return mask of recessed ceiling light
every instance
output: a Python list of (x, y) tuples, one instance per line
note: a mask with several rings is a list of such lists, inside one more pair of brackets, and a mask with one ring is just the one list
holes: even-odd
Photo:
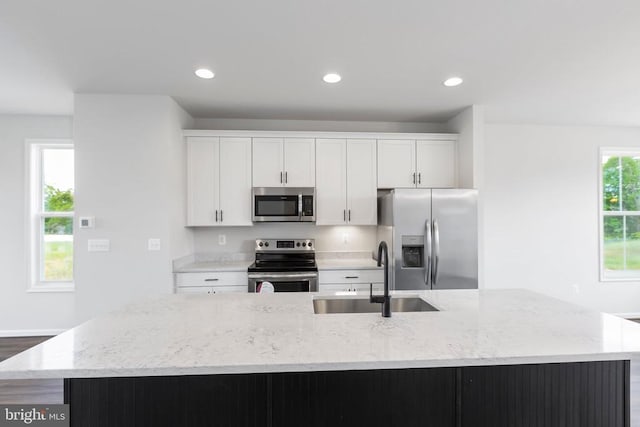
[(462, 84), (463, 80), (462, 78), (458, 77), (451, 77), (444, 81), (443, 84), (448, 87), (453, 87)]
[(341, 77), (339, 74), (335, 73), (329, 73), (325, 75), (324, 74), (323, 81), (327, 83), (336, 83), (340, 81), (341, 81)]
[(210, 70), (205, 68), (200, 68), (195, 71), (195, 74), (199, 77), (203, 79), (210, 79), (214, 78), (215, 74)]

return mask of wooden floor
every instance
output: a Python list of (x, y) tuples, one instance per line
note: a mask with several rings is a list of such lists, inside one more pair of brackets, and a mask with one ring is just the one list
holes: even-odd
[[(63, 403), (63, 379), (47, 379), (45, 380), (0, 380), (0, 404), (50, 404)], [(40, 343), (51, 337), (19, 337), (17, 338), (0, 338), (0, 361), (4, 360), (16, 354)]]
[[(63, 379), (56, 380), (0, 380), (0, 404), (63, 403)], [(631, 361), (631, 427), (640, 427), (640, 357)], [(4, 360), (49, 338), (50, 337), (27, 337), (23, 338), (0, 338), (0, 361)]]

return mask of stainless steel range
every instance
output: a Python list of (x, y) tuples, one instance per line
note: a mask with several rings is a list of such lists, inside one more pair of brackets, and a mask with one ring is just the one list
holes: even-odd
[(318, 270), (315, 258), (315, 241), (311, 239), (257, 239), (255, 249), (255, 262), (248, 269), (248, 292), (261, 292), (264, 281), (271, 283), (275, 292), (314, 292), (318, 290)]

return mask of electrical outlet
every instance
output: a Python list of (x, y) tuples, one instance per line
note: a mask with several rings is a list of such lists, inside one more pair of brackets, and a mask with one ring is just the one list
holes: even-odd
[(348, 233), (344, 233), (343, 236), (343, 243), (348, 243), (349, 239), (349, 237)]
[(151, 251), (160, 251), (161, 247), (161, 243), (160, 239), (156, 238), (151, 238), (149, 239), (148, 240), (148, 250)]
[(226, 245), (226, 235), (222, 234), (221, 233), (218, 237), (218, 244), (221, 245)]

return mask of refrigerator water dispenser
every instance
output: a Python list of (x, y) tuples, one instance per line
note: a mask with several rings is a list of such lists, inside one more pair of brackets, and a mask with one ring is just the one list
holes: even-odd
[(424, 268), (424, 236), (416, 235), (418, 236), (402, 235), (402, 268)]

